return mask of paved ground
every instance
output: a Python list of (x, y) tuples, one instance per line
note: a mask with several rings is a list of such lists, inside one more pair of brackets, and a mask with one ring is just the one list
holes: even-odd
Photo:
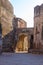
[(0, 55), (0, 65), (43, 65), (43, 55), (33, 54), (21, 54), (9, 53), (2, 53), (4, 54)]

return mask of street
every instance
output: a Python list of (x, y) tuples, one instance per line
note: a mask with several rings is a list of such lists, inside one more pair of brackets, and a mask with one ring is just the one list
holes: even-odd
[(4, 54), (0, 55), (0, 65), (43, 65), (43, 55), (39, 54), (41, 55), (35, 54), (29, 54), (31, 53), (28, 54), (24, 53), (26, 54), (20, 53), (22, 54), (18, 53), (20, 54), (12, 53), (2, 53)]

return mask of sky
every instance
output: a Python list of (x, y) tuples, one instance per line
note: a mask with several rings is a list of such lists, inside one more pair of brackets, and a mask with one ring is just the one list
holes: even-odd
[(34, 8), (35, 6), (43, 4), (43, 0), (9, 0), (13, 6), (14, 8), (14, 13), (16, 16), (17, 17), (21, 18), (27, 22), (27, 27), (34, 27)]

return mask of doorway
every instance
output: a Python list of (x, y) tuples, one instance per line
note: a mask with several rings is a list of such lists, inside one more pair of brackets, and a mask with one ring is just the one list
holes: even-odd
[(30, 49), (33, 49), (33, 35), (31, 35), (30, 42)]
[(15, 52), (28, 52), (28, 35), (22, 34), (20, 35), (19, 36), (19, 40), (18, 40)]

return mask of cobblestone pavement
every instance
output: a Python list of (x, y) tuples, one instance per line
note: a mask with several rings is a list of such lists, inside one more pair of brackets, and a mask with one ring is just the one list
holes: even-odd
[(33, 54), (21, 54), (9, 53), (2, 53), (4, 54), (0, 55), (0, 65), (43, 65), (43, 55)]

